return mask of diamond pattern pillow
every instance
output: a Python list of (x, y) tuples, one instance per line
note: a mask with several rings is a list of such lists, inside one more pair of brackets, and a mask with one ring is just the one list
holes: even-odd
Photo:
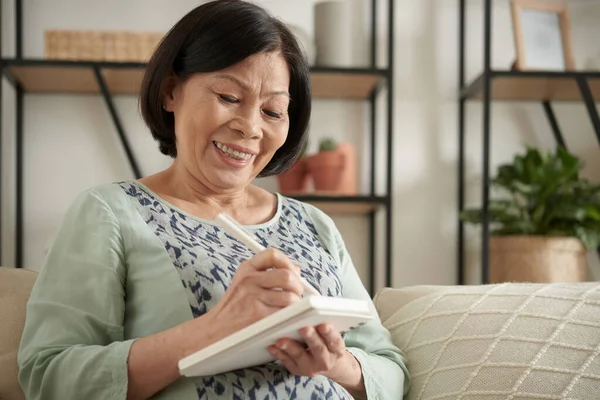
[(412, 378), (412, 387), (406, 399), (433, 400), (461, 399), (465, 400), (583, 399), (600, 399), (600, 283), (562, 284), (510, 284), (454, 287), (416, 299), (386, 318), (383, 322), (392, 335), (396, 344), (405, 352)]

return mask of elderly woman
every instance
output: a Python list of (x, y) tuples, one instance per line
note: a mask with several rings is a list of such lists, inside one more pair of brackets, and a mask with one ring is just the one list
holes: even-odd
[[(348, 399), (353, 398), (401, 399), (409, 383), (404, 359), (377, 318), (343, 336), (326, 324), (300, 330), (307, 347), (285, 337), (268, 348), (276, 361), (251, 368), (200, 378), (182, 378), (177, 361), (299, 300), (302, 293), (301, 275), (323, 295), (369, 300), (331, 218), (311, 206), (252, 186), (255, 177), (274, 175), (290, 167), (305, 142), (311, 106), (310, 78), (306, 60), (293, 36), (282, 23), (254, 4), (231, 0), (218, 0), (195, 8), (173, 27), (151, 57), (141, 89), (141, 112), (162, 153), (174, 158), (170, 168), (141, 180), (109, 184), (87, 190), (78, 197), (66, 215), (36, 283), (27, 309), (27, 319), (19, 354), (20, 381), (28, 400), (159, 399)], [(219, 212), (227, 212), (270, 249), (255, 255), (213, 223)]]

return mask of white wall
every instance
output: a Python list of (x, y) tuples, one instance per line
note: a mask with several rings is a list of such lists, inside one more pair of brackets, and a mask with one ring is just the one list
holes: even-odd
[[(394, 285), (433, 284), (454, 284), (456, 275), (456, 202), (458, 41), (457, 1), (439, 0), (396, 0), (395, 50), (394, 171)], [(66, 209), (77, 193), (92, 185), (132, 177), (104, 103), (99, 96), (28, 95), (25, 100), (25, 236), (25, 265), (36, 270), (41, 265), (45, 251)], [(116, 29), (165, 31), (199, 1), (188, 0), (165, 2), (154, 0), (78, 0), (28, 0), (25, 5), (24, 56), (38, 58), (43, 56), (43, 32), (47, 29)], [(509, 160), (524, 143), (550, 148), (554, 143), (540, 104), (498, 104), (493, 107), (492, 161), (494, 165)], [(313, 147), (319, 136), (331, 134), (362, 146), (368, 115), (365, 104), (360, 102), (316, 101), (311, 126)], [(570, 147), (589, 162), (587, 173), (595, 179), (600, 179), (600, 151), (583, 105), (557, 105), (556, 111)], [(160, 154), (140, 120), (135, 97), (121, 96), (115, 101), (144, 174), (151, 174), (168, 165), (169, 160)], [(573, 37), (578, 64), (584, 63), (587, 52), (594, 50), (600, 27), (592, 22), (600, 19), (600, 5), (579, 0), (572, 2)], [(468, 105), (468, 200), (471, 205), (478, 202), (481, 158), (481, 106), (477, 102)], [(495, 1), (493, 66), (506, 68), (514, 58), (510, 16), (506, 1)], [(366, 220), (361, 217), (336, 218), (361, 275), (366, 278), (367, 245)], [(481, 71), (482, 30), (480, 1), (468, 0), (468, 75), (470, 79)], [(312, 0), (261, 0), (269, 9), (284, 20), (312, 32)], [(4, 55), (12, 55), (12, 31), (8, 25), (13, 2), (2, 1)], [(477, 229), (469, 228), (470, 278), (476, 280), (479, 243)], [(11, 153), (13, 138), (6, 136), (3, 156), (5, 192), (12, 185), (10, 168), (14, 159)], [(4, 262), (11, 259), (13, 223), (5, 219), (2, 226), (5, 244)], [(356, 64), (365, 65), (367, 51), (359, 37), (364, 28), (355, 29)], [(11, 89), (5, 83), (4, 104), (5, 115), (11, 117), (13, 108)], [(13, 214), (14, 204), (6, 193), (3, 205), (5, 216)], [(381, 56), (385, 49), (385, 27), (379, 26)], [(5, 118), (3, 127), (12, 131), (14, 120)], [(275, 191), (274, 179), (260, 184)], [(380, 8), (383, 18), (387, 10)], [(363, 164), (369, 160), (361, 155)], [(385, 177), (379, 176), (380, 185)]]

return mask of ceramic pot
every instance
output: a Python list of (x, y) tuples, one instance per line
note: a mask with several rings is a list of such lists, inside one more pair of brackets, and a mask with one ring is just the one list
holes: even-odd
[(292, 194), (305, 193), (308, 191), (309, 181), (309, 176), (307, 164), (305, 159), (300, 159), (290, 168), (277, 176), (279, 187), (279, 192), (282, 194)]
[(323, 192), (340, 193), (340, 183), (345, 167), (345, 161), (344, 154), (337, 150), (333, 151), (323, 151), (307, 158), (307, 164), (309, 172), (312, 177), (314, 184), (314, 189), (318, 192)]
[(350, 143), (339, 143), (337, 146), (337, 150), (344, 156), (344, 166), (337, 191), (341, 194), (353, 196), (358, 194), (358, 190), (357, 159), (355, 146)]
[(350, 67), (352, 63), (352, 48), (351, 7), (348, 2), (340, 0), (327, 0), (315, 4), (313, 9), (314, 15), (314, 27), (316, 50), (316, 60), (315, 64), (318, 66), (339, 67)]

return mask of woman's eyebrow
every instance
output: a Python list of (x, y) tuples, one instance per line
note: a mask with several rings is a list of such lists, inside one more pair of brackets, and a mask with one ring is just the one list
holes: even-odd
[[(245, 91), (250, 91), (250, 89), (249, 85), (248, 85), (237, 78), (231, 75), (227, 74), (220, 74), (215, 76), (215, 78), (220, 79), (228, 80), (234, 83), (244, 90)], [(289, 98), (290, 96), (289, 92), (285, 91), (272, 91), (267, 93), (267, 95), (283, 95)]]

